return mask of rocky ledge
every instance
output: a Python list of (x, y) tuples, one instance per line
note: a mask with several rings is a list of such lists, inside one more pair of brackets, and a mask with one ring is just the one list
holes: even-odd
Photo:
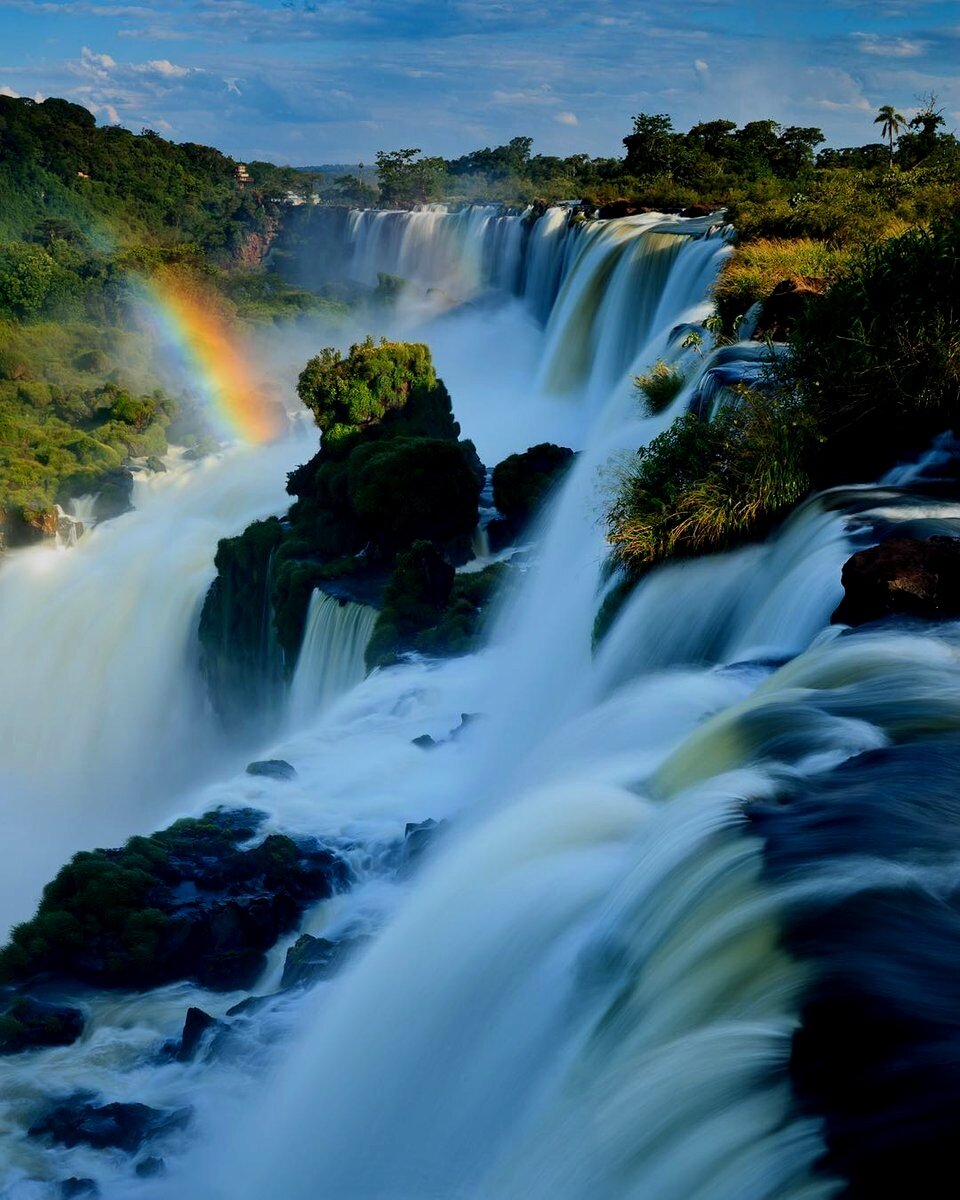
[(14, 929), (11, 942), (0, 953), (0, 976), (6, 983), (23, 984), (38, 979), (73, 979), (100, 988), (147, 988), (186, 979), (213, 990), (250, 989), (264, 967), (266, 953), (282, 935), (296, 929), (306, 908), (348, 886), (348, 869), (337, 855), (316, 841), (272, 834), (257, 840), (266, 815), (251, 809), (220, 810), (196, 819), (185, 819), (150, 837), (132, 837), (123, 848), (79, 853), (47, 884), (36, 917)]
[(907, 615), (928, 619), (945, 619), (960, 616), (960, 538), (935, 536), (924, 539), (893, 537), (853, 555), (844, 566), (842, 574), (844, 597), (832, 617), (833, 622), (855, 626), (894, 615)]

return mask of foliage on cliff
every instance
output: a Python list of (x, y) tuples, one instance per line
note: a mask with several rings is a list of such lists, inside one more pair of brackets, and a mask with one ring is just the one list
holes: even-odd
[[(274, 520), (249, 527), (240, 537), (221, 541), (217, 556), (218, 576), (205, 601), (200, 630), (203, 668), (221, 714), (232, 725), (267, 698), (296, 662), (311, 591), (328, 583), (380, 592), (393, 571), (398, 587), (405, 555), (415, 545), (426, 546), (452, 575), (452, 562), (469, 558), (469, 540), (476, 523), (484, 472), (471, 442), (459, 440), (449, 394), (436, 374), (427, 346), (369, 338), (344, 353), (327, 348), (311, 360), (300, 376), (299, 391), (324, 435), (319, 453), (288, 476), (288, 492), (296, 498), (283, 523)], [(380, 636), (385, 648), (407, 648), (412, 627), (408, 620), (396, 638)], [(452, 599), (449, 589), (437, 612)]]
[(40, 103), (0, 96), (0, 419), (3, 435), (0, 456), (0, 547), (44, 535), (57, 523), (52, 506), (81, 490), (93, 490), (101, 473), (116, 469), (125, 455), (158, 455), (167, 450), (166, 429), (176, 410), (190, 407), (161, 394), (149, 335), (138, 327), (129, 300), (129, 277), (177, 274), (183, 281), (201, 281), (234, 320), (273, 320), (315, 311), (323, 303), (249, 263), (264, 250), (277, 226), (284, 192), (312, 188), (309, 176), (263, 164), (251, 164), (246, 182), (238, 179), (237, 163), (209, 147), (174, 144), (149, 131), (137, 136), (119, 127), (99, 127), (87, 109), (55, 98)]
[(608, 518), (608, 535), (617, 561), (634, 577), (664, 559), (724, 549), (743, 539), (761, 535), (810, 488), (873, 479), (914, 451), (921, 451), (937, 433), (960, 428), (960, 217), (954, 216), (863, 250), (849, 259), (825, 294), (810, 300), (799, 315), (789, 341), (789, 355), (772, 361), (761, 391), (741, 393), (739, 403), (727, 405), (711, 423), (688, 413), (642, 449), (625, 469)]

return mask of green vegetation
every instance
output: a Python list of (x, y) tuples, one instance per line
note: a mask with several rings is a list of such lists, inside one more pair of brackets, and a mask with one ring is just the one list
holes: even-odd
[[(324, 434), (320, 452), (288, 476), (288, 492), (296, 498), (285, 520), (254, 523), (240, 537), (221, 541), (217, 556), (218, 575), (205, 600), (200, 629), (203, 668), (220, 715), (234, 727), (274, 698), (296, 662), (312, 589), (333, 582), (348, 594), (379, 595), (388, 579), (385, 609), (376, 636), (380, 649), (370, 661), (385, 662), (408, 649), (427, 649), (423, 634), (449, 620), (434, 644), (459, 645), (477, 627), (479, 603), (468, 585), (453, 582), (454, 563), (468, 560), (484, 473), (471, 441), (460, 441), (448, 391), (436, 375), (427, 346), (368, 338), (343, 354), (329, 347), (309, 361), (299, 378), (298, 391)], [(438, 564), (429, 587), (410, 584), (428, 556)], [(442, 596), (436, 580), (449, 578)]]
[(875, 478), (913, 450), (922, 450), (937, 432), (960, 429), (960, 316), (955, 305), (960, 289), (960, 216), (954, 216), (858, 252), (847, 260), (826, 292), (807, 303), (793, 325), (787, 358), (772, 360), (761, 391), (744, 391), (711, 422), (688, 413), (643, 449), (624, 471), (607, 522), (615, 560), (633, 579), (664, 559), (719, 550), (764, 533), (811, 488)]
[(666, 363), (660, 360), (646, 373), (635, 377), (634, 384), (637, 391), (641, 394), (648, 412), (655, 415), (667, 409), (680, 392), (683, 386), (685, 377), (683, 372), (675, 365)]
[(181, 819), (167, 829), (145, 837), (133, 837), (121, 848), (77, 853), (45, 888), (35, 917), (13, 929), (10, 942), (0, 951), (0, 981), (17, 983), (45, 973), (108, 987), (147, 987), (192, 977), (205, 986), (230, 988), (250, 984), (263, 965), (264, 953), (282, 932), (293, 927), (308, 902), (327, 896), (345, 879), (342, 867), (328, 852), (302, 847), (290, 838), (273, 833), (251, 849), (240, 848), (256, 834), (264, 815), (250, 810), (214, 811), (198, 819)]
[(0, 97), (0, 549), (51, 535), (57, 526), (53, 504), (93, 489), (128, 456), (163, 456), (169, 432), (188, 441), (205, 433), (189, 397), (163, 395), (150, 336), (138, 327), (130, 302), (129, 276), (171, 275), (218, 298), (226, 318), (236, 321), (275, 321), (322, 310), (331, 316), (343, 308), (291, 287), (258, 265), (277, 231), (287, 193), (308, 194), (314, 187), (313, 177), (267, 164), (250, 164), (243, 180), (234, 161), (207, 146), (172, 144), (149, 130), (138, 136), (118, 127), (99, 127), (87, 109), (55, 98), (42, 102)]
[(520, 454), (510, 455), (495, 467), (492, 473), (492, 486), (495, 505), (502, 515), (519, 527), (533, 515), (573, 461), (573, 450), (550, 443), (541, 443)]

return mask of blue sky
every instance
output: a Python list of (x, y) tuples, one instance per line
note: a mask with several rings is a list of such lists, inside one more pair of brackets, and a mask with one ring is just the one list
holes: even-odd
[(779, 0), (750, 4), (727, 0), (659, 0), (630, 4), (591, 0), (194, 0), (0, 0), (0, 93), (66, 97), (89, 107), (101, 121), (154, 129), (173, 139), (208, 142), (239, 158), (305, 163), (370, 161), (376, 149), (415, 146), (447, 157), (525, 133), (542, 153), (618, 154), (634, 112), (670, 112), (679, 127), (721, 116), (741, 121), (768, 116), (789, 124), (819, 125), (835, 146), (872, 140), (875, 108), (889, 101), (909, 115), (926, 93), (936, 93), (951, 127), (960, 127), (960, 0), (842, 0), (832, 4)]

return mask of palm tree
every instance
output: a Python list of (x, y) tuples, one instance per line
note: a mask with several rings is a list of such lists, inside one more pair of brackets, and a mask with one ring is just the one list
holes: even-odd
[(894, 106), (888, 104), (879, 107), (878, 114), (873, 123), (882, 125), (881, 136), (888, 139), (890, 148), (890, 165), (892, 170), (894, 159), (894, 140), (906, 125), (906, 118), (895, 110)]

